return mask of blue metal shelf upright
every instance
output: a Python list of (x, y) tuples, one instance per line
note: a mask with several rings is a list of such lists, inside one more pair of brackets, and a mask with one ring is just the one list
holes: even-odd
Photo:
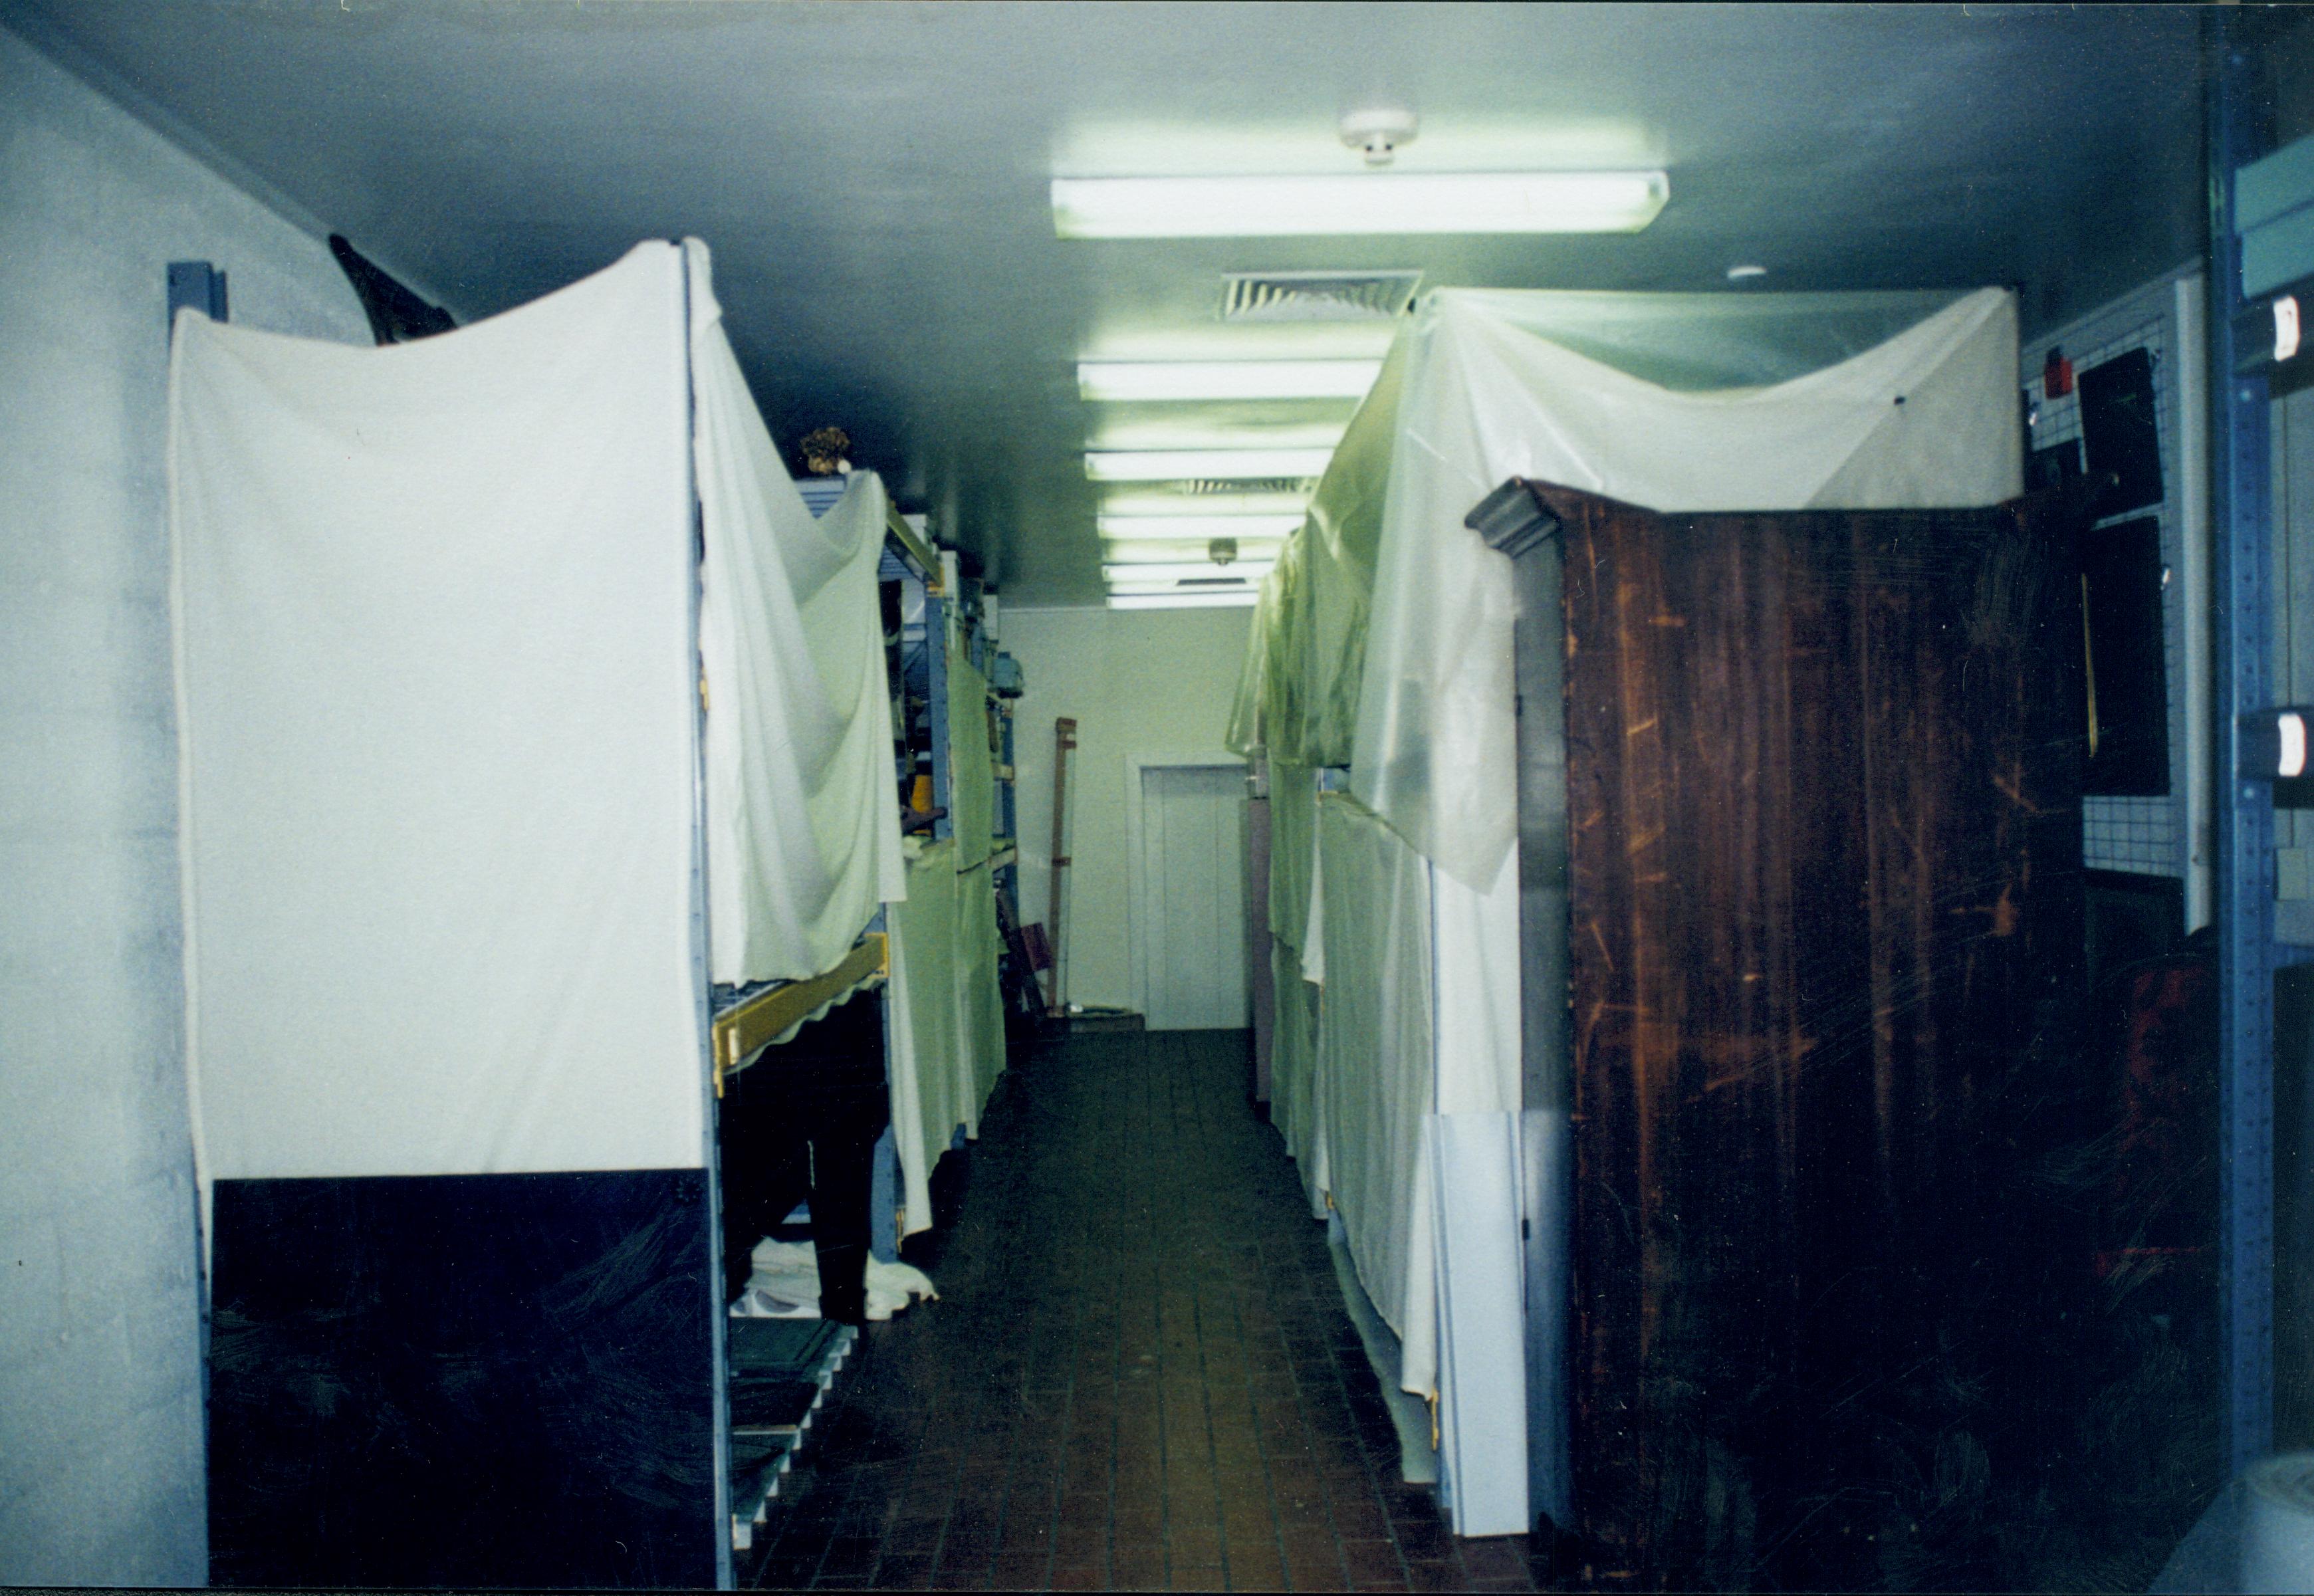
[(2239, 172), (2270, 151), (2272, 137), (2249, 18), (2215, 8), (2205, 14), (2208, 178), (2211, 213), (2208, 328), (2212, 543), (2215, 744), (2222, 799), (2215, 805), (2221, 1028), (2220, 1043), (2221, 1335), (2227, 1455), (2235, 1470), (2272, 1451), (2274, 1440), (2274, 867), (2272, 788), (2244, 779), (2239, 754), (2240, 716), (2269, 709), (2271, 463), (2268, 383), (2263, 375), (2241, 375), (2240, 318), (2247, 309), (2236, 200)]

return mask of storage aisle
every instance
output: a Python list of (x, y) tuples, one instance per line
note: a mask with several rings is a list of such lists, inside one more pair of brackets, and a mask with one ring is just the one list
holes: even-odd
[(1399, 1483), (1396, 1437), (1335, 1282), (1327, 1248), (1276, 1136), (1246, 1104), (1246, 1032), (1086, 1036), (1015, 1058), (971, 1151), (959, 1212), (907, 1252), (931, 1272), (943, 1296), (867, 1329), (861, 1362), (817, 1432), (742, 1577), (766, 1588), (1526, 1590), (1540, 1583), (1524, 1538), (1455, 1543), (1426, 1488)]

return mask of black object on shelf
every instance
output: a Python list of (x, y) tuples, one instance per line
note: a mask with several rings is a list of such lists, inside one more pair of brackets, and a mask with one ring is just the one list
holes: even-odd
[(2084, 372), (2079, 377), (2080, 424), (2090, 476), (2111, 472), (2116, 480), (2098, 498), (2094, 513), (2108, 517), (2159, 504), (2165, 497), (2151, 351), (2140, 347)]
[(2027, 460), (2026, 486), (2028, 492), (2062, 489), (2079, 482), (2084, 475), (2081, 446), (2079, 439), (2067, 439), (2048, 446), (2032, 450)]
[(400, 343), (455, 330), (456, 322), (446, 310), (425, 301), (353, 248), (342, 235), (331, 234), (327, 244), (353, 287), (369, 321), (375, 343), (380, 346)]
[(2082, 789), (2087, 795), (2163, 796), (2171, 791), (2161, 601), (2162, 567), (2157, 520), (2145, 517), (2084, 533), (2080, 542), (2090, 732)]

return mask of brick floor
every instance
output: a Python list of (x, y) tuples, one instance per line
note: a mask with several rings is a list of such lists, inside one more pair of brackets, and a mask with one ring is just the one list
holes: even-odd
[(906, 1257), (931, 1270), (943, 1297), (867, 1329), (861, 1349), (816, 1428), (742, 1577), (760, 1588), (990, 1590), (1527, 1590), (1543, 1573), (1524, 1538), (1461, 1542), (1447, 1533), (1431, 1490), (1400, 1482), (1395, 1433), (1335, 1283), (1322, 1227), (1312, 1221), (1278, 1137), (1247, 1105), (1244, 1033), (1161, 1033), (1082, 1037), (1015, 1056), (967, 1160), (956, 1222), (912, 1241)]

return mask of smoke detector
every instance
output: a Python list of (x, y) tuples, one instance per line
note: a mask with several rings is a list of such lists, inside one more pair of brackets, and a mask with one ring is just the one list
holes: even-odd
[(1414, 111), (1403, 108), (1373, 107), (1347, 112), (1339, 125), (1340, 138), (1347, 146), (1361, 152), (1368, 167), (1390, 165), (1400, 146), (1412, 143), (1418, 135), (1418, 119)]

